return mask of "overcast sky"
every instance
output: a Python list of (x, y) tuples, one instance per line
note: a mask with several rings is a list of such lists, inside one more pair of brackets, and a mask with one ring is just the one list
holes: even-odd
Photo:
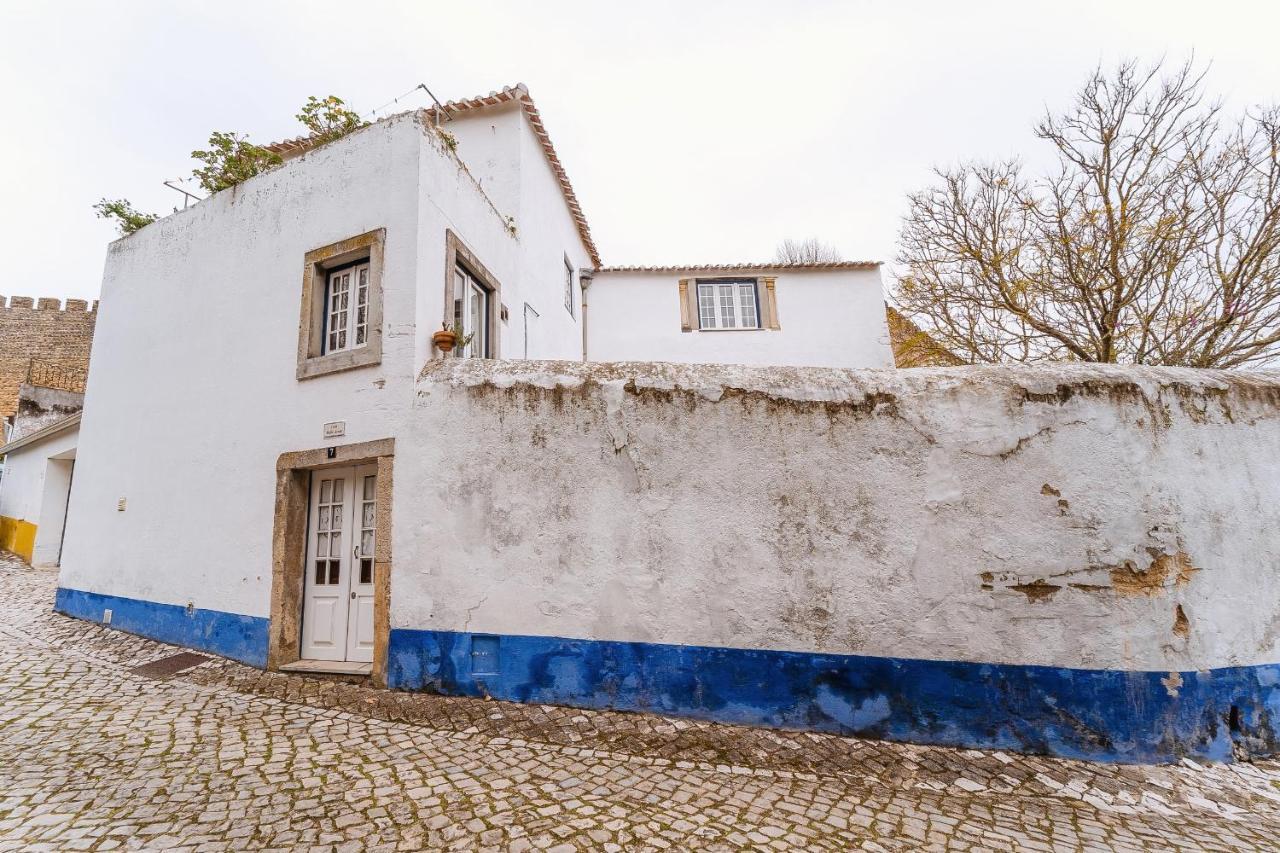
[(442, 100), (466, 97), (522, 81), (529, 86), (582, 203), (606, 263), (692, 263), (769, 259), (781, 238), (817, 236), (836, 245), (847, 259), (892, 260), (905, 193), (929, 182), (931, 165), (1017, 155), (1034, 164), (1045, 157), (1030, 128), (1045, 107), (1062, 108), (1093, 66), (1126, 57), (1212, 60), (1209, 86), (1236, 109), (1280, 99), (1280, 4), (1269, 2), (878, 3), (760, 2), (597, 3), (363, 2), (18, 3), (0, 0), (5, 114), (0, 143), (0, 242), (6, 250), (5, 295), (96, 297), (112, 225), (95, 218), (90, 206), (101, 197), (126, 197), (145, 210), (168, 212), (181, 199), (160, 182), (191, 173), (190, 151), (203, 145), (211, 130), (235, 130), (260, 143), (299, 133), (293, 117), (308, 95), (336, 94), (364, 113), (425, 81)]

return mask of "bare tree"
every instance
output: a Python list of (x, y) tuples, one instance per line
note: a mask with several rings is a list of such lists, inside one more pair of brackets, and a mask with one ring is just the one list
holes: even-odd
[(813, 237), (799, 242), (788, 238), (782, 241), (777, 247), (775, 254), (775, 261), (781, 263), (832, 263), (841, 261), (842, 257), (839, 251), (832, 246)]
[(1058, 168), (1045, 178), (1026, 177), (1020, 163), (972, 164), (937, 172), (940, 184), (910, 195), (897, 261), (903, 266), (892, 300), (947, 349), (973, 362), (1070, 360), (1230, 368), (1266, 362), (1280, 356), (1280, 109), (1273, 107), (1227, 121), (1203, 93), (1204, 73), (1187, 63), (1165, 76), (1159, 63), (1147, 71), (1128, 61), (1109, 74), (1099, 68), (1082, 88), (1072, 109), (1062, 116), (1046, 115), (1035, 134), (1057, 148)]

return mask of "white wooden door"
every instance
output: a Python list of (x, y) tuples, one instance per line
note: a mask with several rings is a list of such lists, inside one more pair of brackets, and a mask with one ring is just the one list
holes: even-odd
[(376, 466), (364, 466), (357, 468), (334, 468), (315, 471), (312, 476), (302, 630), (302, 658), (311, 660), (372, 661), (372, 622), (373, 596), (372, 567), (373, 496), (376, 491)]
[(354, 537), (352, 557), (351, 586), (347, 636), (347, 661), (371, 662), (373, 654), (374, 562), (376, 466), (365, 466), (356, 469), (352, 529)]

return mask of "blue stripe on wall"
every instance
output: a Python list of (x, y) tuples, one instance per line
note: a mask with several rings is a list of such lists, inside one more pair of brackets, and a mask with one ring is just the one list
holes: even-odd
[(652, 712), (724, 722), (822, 731), (915, 743), (1001, 749), (1099, 761), (1149, 763), (1174, 761), (1184, 756), (1223, 761), (1278, 753), (1280, 745), (1280, 664), (1179, 673), (1180, 683), (1168, 673), (1092, 670), (522, 636), (397, 629), (390, 631), (388, 677), (390, 687), (525, 702)]
[(66, 615), (94, 622), (101, 622), (105, 608), (113, 611), (110, 627), (168, 643), (209, 652), (259, 667), (266, 667), (269, 619), (229, 613), (215, 610), (195, 609), (189, 615), (185, 607), (63, 588), (58, 588), (53, 609)]

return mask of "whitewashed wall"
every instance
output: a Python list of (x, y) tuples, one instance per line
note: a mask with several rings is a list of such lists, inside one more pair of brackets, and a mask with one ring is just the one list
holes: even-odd
[[(722, 273), (662, 272), (598, 272), (588, 291), (588, 360), (597, 361), (657, 360), (666, 362), (839, 367), (893, 367), (879, 270), (779, 271), (776, 286), (780, 330), (681, 331), (679, 279), (728, 275), (756, 276), (756, 272), (726, 271)], [(758, 274), (771, 274), (766, 268)]]
[(464, 113), (444, 126), (458, 139), (456, 153), (505, 217), (511, 216), (516, 228), (520, 258), (515, 282), (502, 282), (510, 315), (503, 357), (547, 359), (581, 359), (582, 341), (580, 295), (575, 276), (573, 313), (565, 308), (564, 291), (565, 257), (577, 271), (592, 264), (558, 182), (521, 107), (512, 101), (493, 108)]
[[(516, 280), (519, 255), (500, 215), (458, 161), (414, 115), (379, 123), (300, 157), (112, 244), (106, 266), (60, 583), (65, 588), (253, 616), (268, 615), (275, 462), (281, 452), (396, 436), (412, 404), (415, 375), (425, 361), (443, 309), (445, 227), (454, 228), (499, 277)], [(300, 381), (295, 378), (303, 258), (307, 251), (378, 228), (385, 228), (383, 357), (381, 365)], [(347, 434), (340, 440), (322, 439), (323, 423), (344, 420)]]
[[(67, 432), (33, 443), (7, 455), (5, 459), (3, 476), (0, 480), (0, 516), (40, 524), (46, 477), (50, 458), (64, 455), (77, 449), (77, 431), (72, 429)], [(37, 544), (39, 544), (39, 534), (37, 530)]]
[(1280, 661), (1280, 485), (1280, 378), (1199, 371), (1073, 367), (852, 371), (633, 364), (435, 363), (422, 375), (408, 452), (397, 458), (397, 482), (416, 495), (412, 512), (397, 509), (392, 627), (1086, 668), (1182, 670)]

